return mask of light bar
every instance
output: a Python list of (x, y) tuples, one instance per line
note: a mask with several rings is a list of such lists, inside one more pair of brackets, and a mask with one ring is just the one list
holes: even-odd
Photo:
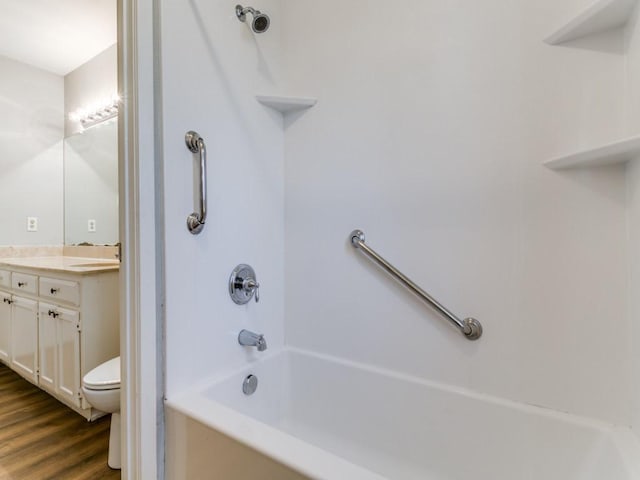
[(72, 121), (78, 121), (84, 129), (85, 129), (117, 116), (119, 107), (120, 98), (116, 93), (112, 97), (102, 100), (84, 108), (81, 108), (70, 114), (69, 117)]

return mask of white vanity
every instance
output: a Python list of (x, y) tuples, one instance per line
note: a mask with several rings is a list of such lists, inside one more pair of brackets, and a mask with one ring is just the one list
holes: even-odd
[(0, 259), (0, 361), (34, 384), (46, 391), (89, 420), (97, 415), (83, 397), (81, 387), (82, 377), (98, 365), (119, 355), (119, 322), (118, 263), (113, 261), (74, 257), (44, 257)]

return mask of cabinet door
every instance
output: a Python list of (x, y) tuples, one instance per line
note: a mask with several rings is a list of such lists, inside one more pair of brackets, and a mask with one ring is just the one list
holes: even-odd
[(39, 302), (39, 378), (40, 386), (55, 393), (58, 398), (71, 405), (80, 406), (80, 380), (79, 315), (77, 311), (64, 308), (58, 305)]
[(11, 320), (11, 360), (12, 368), (34, 384), (38, 383), (37, 373), (38, 333), (37, 302), (19, 297), (14, 297), (11, 306), (12, 311)]
[(43, 303), (39, 303), (39, 343), (39, 385), (43, 388), (55, 393), (55, 386), (57, 377), (56, 372), (57, 346), (58, 342), (57, 337), (57, 318), (59, 315), (56, 310), (55, 306)]
[(81, 380), (80, 365), (80, 345), (79, 314), (75, 311), (59, 308), (58, 311), (60, 315), (57, 322), (58, 344), (57, 373), (58, 375), (56, 389), (58, 395), (69, 403), (80, 407), (80, 384)]
[(0, 290), (0, 359), (9, 365), (10, 361), (11, 329), (11, 305), (12, 299), (10, 294)]

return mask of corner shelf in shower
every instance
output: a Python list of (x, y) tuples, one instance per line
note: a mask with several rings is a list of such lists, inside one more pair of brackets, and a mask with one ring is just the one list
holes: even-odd
[(545, 42), (551, 45), (558, 45), (581, 38), (602, 33), (606, 31), (622, 28), (626, 25), (634, 9), (639, 0), (599, 0), (575, 17), (562, 27), (545, 39)]
[(593, 167), (624, 163), (636, 158), (640, 158), (640, 135), (636, 135), (625, 139), (593, 148), (562, 156), (544, 162), (544, 165), (552, 169), (563, 169), (587, 167)]
[(267, 96), (257, 95), (256, 98), (258, 102), (266, 106), (274, 109), (284, 114), (307, 109), (313, 107), (317, 102), (317, 98), (305, 97), (277, 96)]

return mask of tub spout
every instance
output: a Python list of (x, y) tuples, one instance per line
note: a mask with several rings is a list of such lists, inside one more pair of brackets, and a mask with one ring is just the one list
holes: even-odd
[(258, 351), (265, 351), (267, 348), (267, 344), (264, 335), (255, 333), (247, 330), (241, 330), (238, 336), (238, 341), (240, 345), (247, 346), (251, 346), (256, 347)]

